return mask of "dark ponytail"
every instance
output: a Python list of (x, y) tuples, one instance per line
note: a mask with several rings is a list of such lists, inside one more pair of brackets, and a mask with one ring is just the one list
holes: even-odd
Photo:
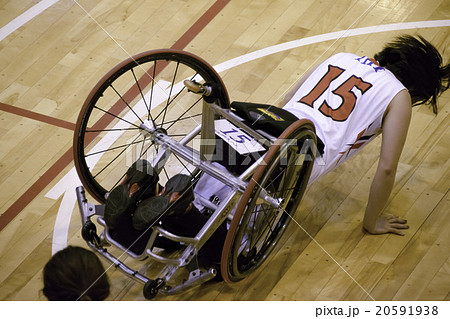
[(450, 64), (442, 65), (442, 57), (436, 48), (430, 43), (420, 36), (415, 37), (408, 35), (404, 35), (397, 38), (392, 42), (387, 44), (381, 52), (375, 54), (374, 58), (384, 67), (392, 72), (405, 86), (409, 91), (414, 105), (425, 104), (431, 104), (434, 113), (437, 114), (437, 97), (449, 88), (450, 72)]

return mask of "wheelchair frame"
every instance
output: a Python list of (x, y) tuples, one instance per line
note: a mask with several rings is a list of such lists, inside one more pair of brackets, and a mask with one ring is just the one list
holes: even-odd
[[(92, 249), (108, 260), (117, 268), (127, 275), (144, 284), (143, 292), (146, 299), (153, 299), (158, 293), (169, 294), (178, 293), (216, 277), (218, 269), (211, 267), (207, 269), (198, 264), (197, 255), (204, 244), (225, 221), (229, 227), (223, 250), (220, 268), (223, 279), (229, 283), (241, 280), (261, 265), (273, 249), (284, 231), (291, 217), (284, 214), (295, 213), (303, 195), (309, 178), (316, 149), (316, 138), (313, 124), (306, 120), (300, 120), (291, 125), (277, 138), (261, 130), (254, 128), (229, 108), (228, 96), (224, 84), (212, 67), (199, 57), (183, 51), (165, 49), (145, 52), (121, 63), (101, 80), (88, 97), (78, 119), (74, 139), (74, 156), (77, 170), (83, 185), (76, 189), (82, 224), (82, 237)], [(161, 60), (169, 62), (178, 58), (187, 59), (212, 74), (212, 83), (197, 74), (184, 82), (189, 94), (199, 94), (202, 98), (201, 123), (177, 141), (168, 132), (157, 125), (155, 119), (151, 118), (141, 121), (137, 135), (151, 142), (153, 146), (157, 145), (158, 150), (152, 160), (151, 165), (160, 173), (171, 156), (180, 158), (195, 167), (192, 174), (193, 180), (198, 180), (200, 175), (206, 174), (230, 187), (232, 191), (218, 205), (203, 199), (201, 203), (211, 211), (211, 215), (195, 237), (184, 237), (171, 233), (156, 225), (150, 228), (152, 232), (144, 250), (141, 254), (136, 254), (112, 238), (103, 217), (105, 197), (101, 198), (93, 185), (89, 180), (94, 174), (86, 163), (85, 144), (90, 144), (85, 139), (88, 131), (86, 123), (97, 104), (97, 99), (102, 99), (105, 88), (122, 76), (127, 68), (133, 69), (143, 57), (154, 56), (158, 58), (162, 54)], [(187, 145), (199, 136), (203, 140), (215, 140), (214, 120), (225, 119), (267, 148), (267, 152), (253, 163), (242, 173), (237, 175), (213, 165), (211, 161), (215, 145), (201, 144), (198, 150)], [(269, 234), (262, 244), (263, 254), (257, 257), (253, 256), (244, 264), (238, 260), (243, 250), (236, 241), (243, 241), (247, 236), (244, 228), (251, 224), (255, 228), (257, 216), (265, 215), (267, 211), (271, 211), (278, 216), (264, 227), (275, 228), (274, 234)], [(165, 265), (155, 279), (150, 279), (146, 275), (132, 269), (108, 251), (105, 243), (113, 245), (134, 259), (149, 259)], [(158, 235), (187, 246), (174, 257), (162, 254), (154, 249), (154, 243)], [(273, 175), (277, 174), (282, 159), (287, 161), (281, 180), (276, 183), (287, 185), (282, 196), (277, 196), (280, 186), (271, 186)], [(189, 277), (174, 286), (169, 284), (182, 268), (189, 271)], [(102, 204), (98, 205), (88, 202), (85, 195), (85, 188)], [(98, 216), (97, 223), (105, 229), (98, 235), (95, 223), (91, 219)], [(155, 58), (151, 81), (155, 80), (157, 63)], [(305, 149), (299, 145), (298, 139), (309, 146)], [(171, 103), (170, 95), (167, 100), (167, 106)], [(261, 209), (251, 217), (252, 212)], [(148, 108), (149, 113), (154, 108)], [(268, 191), (272, 188), (278, 191)], [(171, 90), (175, 84), (173, 80)], [(199, 81), (206, 81), (202, 85)], [(140, 94), (145, 101), (144, 94)], [(258, 207), (272, 207), (267, 209)]]

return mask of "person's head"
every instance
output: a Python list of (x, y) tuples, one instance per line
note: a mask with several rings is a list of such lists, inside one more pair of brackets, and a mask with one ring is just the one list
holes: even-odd
[(43, 271), (43, 278), (44, 284), (43, 293), (48, 300), (55, 301), (59, 300), (62, 301), (89, 300), (98, 301), (106, 299), (109, 295), (110, 287), (106, 273), (103, 266), (95, 253), (86, 249), (79, 247), (70, 246), (54, 254), (51, 259), (46, 264)]
[(391, 71), (402, 83), (409, 91), (414, 106), (427, 103), (432, 104), (433, 112), (437, 114), (437, 97), (442, 93), (449, 88), (450, 70), (450, 64), (444, 65), (440, 54), (435, 47), (421, 36), (404, 35), (397, 37), (393, 42), (386, 44), (382, 51), (374, 55), (374, 58), (384, 67)]

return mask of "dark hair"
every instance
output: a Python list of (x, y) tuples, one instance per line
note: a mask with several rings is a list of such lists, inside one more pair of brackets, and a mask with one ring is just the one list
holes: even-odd
[(110, 287), (106, 273), (102, 264), (95, 253), (86, 249), (79, 247), (70, 246), (54, 254), (44, 267), (43, 274), (44, 287), (43, 292), (48, 299), (54, 301), (58, 300), (60, 301), (91, 300), (98, 301), (106, 299), (109, 295)]
[(408, 90), (412, 99), (413, 105), (423, 104), (427, 103), (432, 105), (433, 112), (437, 115), (437, 97), (449, 88), (450, 70), (450, 64), (442, 65), (442, 57), (436, 48), (421, 36), (402, 35), (398, 37), (392, 42), (387, 44), (382, 51), (374, 55), (374, 58), (384, 67), (391, 71)]

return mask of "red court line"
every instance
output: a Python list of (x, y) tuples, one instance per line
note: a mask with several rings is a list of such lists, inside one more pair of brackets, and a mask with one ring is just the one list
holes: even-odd
[(0, 102), (0, 111), (3, 111), (21, 116), (49, 124), (63, 128), (71, 130), (75, 130), (75, 124), (59, 119), (38, 113), (10, 105), (6, 104)]
[[(37, 181), (0, 216), (0, 231), (4, 229), (31, 201), (41, 193), (43, 189), (53, 181), (62, 170), (70, 164), (73, 159), (73, 149), (72, 147), (64, 153), (43, 175), (39, 177)], [(231, 0), (217, 0), (174, 44), (171, 48), (174, 49), (184, 49), (213, 19)], [(41, 119), (45, 118), (48, 120), (44, 115)], [(31, 112), (33, 115), (38, 113)]]
[(183, 49), (209, 24), (212, 20), (231, 0), (217, 0), (185, 33), (170, 49)]

